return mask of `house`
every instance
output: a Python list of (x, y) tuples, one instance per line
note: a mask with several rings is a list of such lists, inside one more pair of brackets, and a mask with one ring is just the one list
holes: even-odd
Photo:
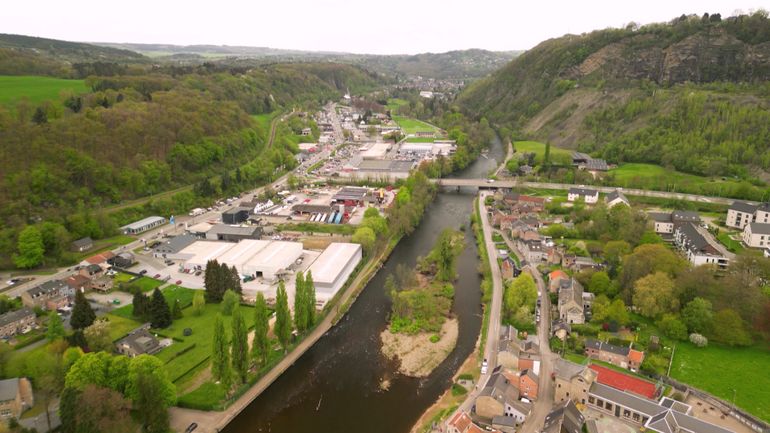
[(554, 388), (555, 392), (554, 397), (554, 402), (563, 402), (571, 400), (581, 404), (587, 404), (589, 393), (589, 389), (596, 379), (597, 373), (583, 365), (576, 364), (560, 358), (555, 361), (554, 368)]
[(514, 370), (522, 370), (531, 369), (535, 374), (539, 374), (540, 368), (540, 362), (539, 349), (536, 338), (530, 335), (523, 339), (519, 339), (518, 331), (512, 326), (501, 327), (500, 340), (498, 344), (498, 364), (504, 368)]
[(585, 420), (582, 414), (572, 400), (568, 400), (558, 404), (551, 412), (546, 415), (543, 426), (542, 433), (581, 433)]
[(728, 209), (725, 223), (729, 227), (742, 229), (751, 222), (766, 223), (770, 223), (770, 202), (761, 203), (757, 205), (740, 201), (734, 201)]
[(558, 304), (559, 318), (569, 324), (581, 324), (585, 323), (584, 307), (583, 300), (583, 294), (584, 290), (581, 284), (573, 278), (568, 279), (561, 279), (558, 294)]
[(591, 338), (585, 340), (585, 353), (589, 358), (596, 359), (615, 365), (622, 368), (626, 368), (632, 371), (637, 371), (644, 359), (644, 352), (635, 350), (630, 347), (620, 346), (614, 345)]
[(32, 386), (30, 382), (27, 378), (9, 378), (11, 379), (0, 380), (0, 420), (8, 420), (12, 418), (18, 419), (24, 411), (34, 406), (34, 400)]
[(500, 433), (500, 430), (490, 429), (484, 429), (475, 424), (467, 413), (460, 411), (455, 414), (447, 424), (447, 433), (486, 433), (484, 432)]
[(676, 210), (670, 213), (660, 213), (652, 212), (648, 214), (653, 220), (655, 232), (659, 234), (672, 234), (678, 226), (687, 223), (700, 223), (700, 218), (697, 212)]
[(630, 202), (621, 191), (620, 189), (616, 189), (605, 197), (605, 201), (608, 207), (611, 208), (617, 205), (624, 205), (630, 208)]
[(68, 305), (69, 301), (67, 294), (71, 289), (63, 281), (57, 280), (51, 280), (29, 289), (21, 294), (21, 298), (24, 305), (31, 308), (38, 307), (50, 310), (55, 310)]
[(563, 341), (571, 332), (571, 326), (567, 323), (560, 319), (558, 319), (552, 322), (551, 329), (551, 335), (557, 337)]
[(770, 223), (751, 222), (745, 226), (742, 236), (743, 242), (748, 246), (754, 248), (767, 248), (770, 244)]
[(519, 375), (510, 370), (504, 369), (500, 366), (496, 366), (485, 387), (476, 399), (476, 414), (480, 417), (485, 418), (490, 420), (497, 416), (513, 416), (514, 409), (514, 403), (518, 402), (520, 394), (517, 387), (519, 383)]
[(312, 129), (308, 127), (301, 129), (301, 135), (304, 136), (308, 136), (312, 134)]
[(598, 190), (590, 189), (582, 187), (573, 187), (568, 190), (568, 202), (574, 202), (581, 198), (583, 199), (586, 204), (594, 204), (598, 202), (599, 194)]
[(79, 273), (71, 276), (63, 280), (64, 282), (70, 289), (73, 294), (79, 291), (85, 292), (92, 289), (92, 279)]
[(552, 293), (556, 293), (558, 290), (560, 285), (560, 281), (563, 280), (569, 279), (569, 277), (562, 269), (558, 269), (549, 273), (548, 277), (549, 283), (549, 291)]
[(157, 338), (151, 334), (148, 330), (149, 325), (145, 325), (132, 331), (127, 335), (116, 342), (115, 344), (117, 352), (129, 357), (133, 357), (144, 354), (154, 354), (163, 349)]
[(711, 234), (706, 229), (689, 222), (678, 225), (674, 232), (674, 243), (685, 255), (690, 262), (696, 266), (707, 264), (715, 265), (721, 269), (725, 269), (734, 256), (715, 240)]
[(111, 259), (115, 258), (115, 254), (110, 251), (106, 251), (101, 253), (91, 256), (82, 261), (80, 265), (86, 266), (91, 264), (95, 264), (99, 265), (109, 263)]
[(562, 261), (562, 265), (567, 268), (574, 271), (580, 271), (584, 269), (597, 269), (601, 266), (595, 262), (591, 257), (568, 255), (564, 255)]
[(538, 396), (538, 375), (530, 368), (520, 370), (519, 376), (518, 387), (520, 396), (532, 400), (536, 400)]
[(10, 311), (0, 315), (0, 338), (9, 338), (21, 333), (30, 328), (35, 326), (36, 322), (36, 316), (32, 309), (26, 307), (15, 311)]
[(128, 268), (132, 266), (136, 261), (135, 257), (132, 253), (126, 252), (122, 252), (116, 256), (111, 259), (110, 262), (113, 266), (120, 268)]
[(100, 265), (96, 264), (91, 264), (82, 267), (79, 271), (79, 275), (92, 279), (97, 278), (103, 275), (104, 270)]
[(516, 263), (509, 257), (507, 257), (501, 261), (501, 273), (503, 279), (511, 279), (516, 277), (520, 274), (520, 270), (516, 267)]
[(519, 237), (522, 241), (529, 242), (534, 241), (539, 242), (542, 240), (541, 235), (536, 231), (532, 230), (528, 230), (523, 232), (522, 232)]
[(93, 242), (90, 237), (86, 237), (73, 241), (71, 244), (71, 250), (77, 252), (82, 252), (90, 250), (93, 246)]

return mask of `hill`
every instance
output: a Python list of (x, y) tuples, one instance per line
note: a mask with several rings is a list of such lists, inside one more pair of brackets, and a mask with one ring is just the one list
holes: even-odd
[(568, 35), (541, 43), (490, 76), (471, 85), (459, 96), (458, 101), (464, 111), (488, 119), (491, 123), (508, 127), (522, 135), (548, 141), (558, 146), (581, 149), (604, 157), (613, 162), (653, 162), (697, 174), (746, 176), (746, 163), (765, 170), (770, 169), (770, 105), (767, 98), (770, 93), (770, 23), (765, 12), (722, 19), (720, 15), (682, 16), (668, 23), (597, 31), (581, 35)]
[(102, 61), (103, 62), (138, 62), (147, 61), (146, 57), (134, 51), (129, 50), (95, 45), (84, 43), (74, 42), (12, 34), (0, 34), (0, 48), (8, 49), (37, 54), (49, 58), (73, 63)]
[(394, 76), (418, 76), (437, 79), (470, 79), (483, 77), (503, 66), (520, 53), (516, 52), (496, 52), (478, 49), (470, 49), (440, 53), (425, 53), (413, 55), (403, 55), (363, 56), (355, 58), (355, 62), (359, 63), (368, 69)]

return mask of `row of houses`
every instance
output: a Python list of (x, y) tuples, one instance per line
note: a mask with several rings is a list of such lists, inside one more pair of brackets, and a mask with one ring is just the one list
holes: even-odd
[(652, 212), (648, 214), (653, 222), (654, 231), (666, 240), (672, 242), (693, 265), (697, 266), (707, 264), (714, 265), (721, 269), (725, 269), (734, 258), (734, 255), (725, 249), (704, 226), (698, 213), (690, 211), (676, 210), (671, 212)]
[(742, 237), (743, 243), (749, 247), (765, 249), (765, 255), (770, 257), (770, 202), (755, 204), (739, 201), (735, 201), (728, 209), (725, 223), (727, 226), (743, 230)]
[[(579, 187), (573, 187), (569, 189), (567, 198), (569, 202), (575, 202), (581, 199), (587, 204), (596, 204), (599, 200), (599, 190), (594, 189), (581, 186)], [(611, 208), (617, 205), (624, 205), (630, 207), (630, 202), (620, 189), (616, 189), (605, 196), (605, 202), (609, 208)]]

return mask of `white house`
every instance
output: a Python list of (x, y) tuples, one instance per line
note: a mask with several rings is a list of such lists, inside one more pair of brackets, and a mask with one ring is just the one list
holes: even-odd
[(620, 190), (616, 188), (616, 190), (608, 194), (605, 198), (606, 203), (609, 208), (622, 204), (630, 208), (630, 202)]
[(589, 189), (581, 187), (574, 187), (569, 189), (568, 194), (568, 201), (573, 202), (577, 200), (582, 197), (586, 204), (594, 204), (598, 202), (599, 194), (598, 190)]
[(762, 224), (770, 223), (770, 203), (763, 203), (756, 205), (740, 201), (735, 201), (728, 209), (726, 220), (726, 226), (742, 229), (745, 228), (749, 223), (753, 222), (764, 223)]
[(674, 233), (674, 243), (685, 255), (690, 262), (695, 266), (707, 264), (714, 265), (723, 269), (727, 267), (733, 255), (725, 250), (721, 245), (716, 242), (711, 234), (699, 227), (695, 223), (689, 222), (677, 226)]
[(745, 226), (742, 236), (742, 240), (747, 246), (755, 248), (765, 248), (770, 247), (770, 224), (766, 223), (751, 222)]

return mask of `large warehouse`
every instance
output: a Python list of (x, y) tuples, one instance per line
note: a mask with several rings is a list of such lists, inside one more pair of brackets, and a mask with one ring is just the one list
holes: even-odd
[(276, 280), (276, 275), (279, 271), (288, 269), (302, 254), (303, 247), (302, 243), (294, 242), (274, 241), (265, 247), (244, 264), (242, 272), (247, 275), (252, 275), (258, 278), (261, 277), (269, 281)]
[(120, 228), (121, 232), (125, 234), (138, 234), (152, 229), (159, 226), (166, 224), (167, 220), (165, 218), (158, 216), (151, 216), (127, 225)]
[(208, 261), (216, 259), (223, 254), (236, 245), (235, 243), (216, 241), (197, 241), (179, 252), (178, 257), (188, 258), (184, 265), (185, 269), (205, 269)]
[(362, 259), (362, 248), (360, 244), (348, 243), (331, 243), (312, 264), (309, 269), (312, 274), (313, 279), (316, 290), (317, 299), (325, 301), (330, 300), (345, 283), (353, 271)]
[(216, 259), (221, 263), (225, 263), (230, 267), (235, 266), (239, 273), (244, 274), (243, 267), (247, 262), (271, 243), (271, 241), (263, 240), (246, 239), (241, 241), (221, 255)]

